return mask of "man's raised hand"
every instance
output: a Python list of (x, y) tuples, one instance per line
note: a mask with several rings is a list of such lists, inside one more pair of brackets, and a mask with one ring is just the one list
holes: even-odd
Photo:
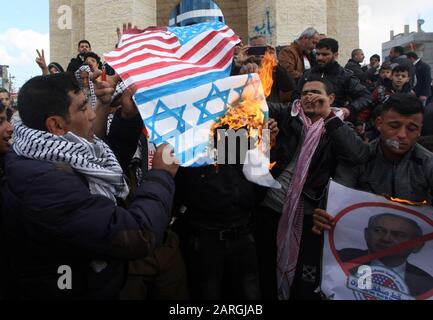
[(158, 170), (163, 170), (168, 172), (173, 177), (175, 177), (179, 168), (179, 161), (175, 158), (173, 150), (171, 146), (165, 144), (158, 147), (156, 150), (153, 161), (153, 169)]
[(43, 75), (48, 75), (49, 73), (48, 67), (46, 63), (44, 52), (43, 48), (41, 51), (41, 52), (38, 50), (36, 50), (37, 54), (36, 61), (35, 59), (36, 62), (43, 72)]
[(310, 99), (309, 97), (309, 102), (314, 106), (316, 114), (321, 116), (322, 118), (326, 119), (330, 114), (332, 110), (331, 107), (330, 99), (327, 95), (319, 94), (311, 94)]
[(122, 107), (121, 110), (121, 114), (122, 118), (127, 119), (128, 119), (132, 118), (136, 116), (138, 112), (138, 109), (133, 99), (133, 97), (137, 90), (137, 86), (133, 85), (127, 89), (122, 95), (120, 99), (120, 103)]
[(110, 83), (101, 81), (99, 82), (95, 82), (94, 84), (95, 94), (97, 97), (100, 103), (104, 105), (109, 105), (111, 104), (112, 96), (114, 92), (114, 89)]

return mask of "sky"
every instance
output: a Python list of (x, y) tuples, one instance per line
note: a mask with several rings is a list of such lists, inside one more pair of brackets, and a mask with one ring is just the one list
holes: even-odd
[[(0, 18), (0, 64), (9, 65), (11, 74), (15, 77), (15, 83), (17, 89), (21, 86), (30, 78), (40, 74), (40, 70), (34, 61), (36, 57), (36, 49), (45, 49), (47, 61), (49, 63), (49, 0), (30, 1), (26, 0), (14, 0), (12, 1), (2, 1), (2, 12)], [(381, 44), (389, 40), (390, 29), (394, 30), (396, 34), (403, 32), (405, 24), (409, 24), (411, 31), (416, 31), (416, 20), (420, 17), (426, 21), (423, 27), (424, 31), (433, 32), (433, 0), (360, 0), (360, 47), (364, 49), (367, 58), (376, 53), (381, 54)]]
[[(45, 51), (49, 51), (49, 11), (48, 0), (37, 0), (33, 1), (23, 0), (14, 0), (10, 1), (1, 1), (0, 30), (0, 65), (10, 65), (9, 72), (15, 77), (16, 89), (21, 86), (29, 79), (34, 76), (42, 74), (35, 62), (36, 54), (36, 49), (45, 49)], [(47, 59), (49, 62), (49, 52)]]
[(364, 51), (367, 59), (374, 54), (382, 55), (382, 43), (390, 40), (390, 31), (394, 29), (395, 35), (403, 33), (405, 24), (410, 25), (410, 31), (416, 31), (418, 17), (426, 21), (422, 28), (426, 32), (433, 32), (433, 0), (428, 0), (359, 0), (360, 7), (359, 10), (360, 46)]

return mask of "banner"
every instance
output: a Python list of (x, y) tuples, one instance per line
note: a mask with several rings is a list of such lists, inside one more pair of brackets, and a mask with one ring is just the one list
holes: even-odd
[(335, 218), (335, 225), (330, 232), (325, 232), (322, 272), (321, 290), (329, 300), (433, 300), (433, 208), (425, 206), (416, 206), (406, 205), (390, 201), (383, 197), (347, 188), (332, 181), (329, 188), (327, 212)]

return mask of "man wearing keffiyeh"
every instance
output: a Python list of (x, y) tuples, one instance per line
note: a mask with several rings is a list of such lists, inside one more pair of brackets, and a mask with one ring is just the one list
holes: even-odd
[[(15, 124), (13, 150), (6, 156), (5, 163), (6, 181), (1, 190), (4, 201), (3, 227), (9, 267), (7, 292), (7, 298), (38, 299), (116, 299), (125, 283), (129, 260), (142, 259), (152, 254), (155, 248), (164, 242), (167, 227), (171, 219), (171, 209), (174, 192), (174, 177), (178, 167), (174, 162), (168, 163), (167, 146), (159, 147), (155, 155), (153, 170), (146, 175), (136, 192), (130, 206), (126, 209), (116, 204), (124, 200), (129, 192), (119, 161), (129, 163), (134, 153), (143, 124), (137, 110), (131, 113), (125, 106), (114, 117), (109, 136), (103, 142), (93, 134), (97, 116), (72, 73), (53, 75), (33, 78), (22, 87), (18, 100), (22, 122)], [(95, 93), (98, 99), (96, 110), (108, 108), (111, 102), (114, 89), (106, 82), (95, 83)], [(59, 278), (58, 271), (61, 266), (69, 266), (72, 271), (70, 290), (61, 290), (58, 284)]]
[(313, 209), (322, 205), (328, 181), (333, 176), (338, 160), (344, 159), (352, 163), (361, 163), (367, 160), (369, 153), (368, 148), (350, 127), (343, 122), (341, 110), (330, 108), (335, 98), (332, 85), (327, 80), (320, 78), (311, 78), (303, 87), (301, 99), (290, 105), (269, 103), (271, 117), (277, 121), (280, 131), (275, 148), (271, 152), (271, 162), (277, 161), (272, 173), (282, 185), (282, 189), (270, 189), (256, 214), (257, 226), (256, 237), (263, 295), (265, 299), (312, 299), (319, 297), (314, 292), (318, 285), (319, 266), (321, 245), (320, 238), (311, 235)]

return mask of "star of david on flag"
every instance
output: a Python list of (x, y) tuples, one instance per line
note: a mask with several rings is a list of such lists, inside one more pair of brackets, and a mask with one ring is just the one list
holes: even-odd
[(156, 145), (167, 143), (174, 147), (175, 153), (182, 166), (202, 166), (215, 163), (215, 159), (211, 157), (211, 129), (221, 116), (225, 114), (228, 106), (242, 98), (243, 89), (247, 86), (254, 86), (262, 100), (263, 110), (267, 117), (268, 111), (264, 96), (261, 90), (261, 83), (257, 74), (248, 75), (225, 78), (202, 86), (156, 99), (140, 105), (139, 109), (149, 133), (150, 138)]
[(157, 145), (166, 143), (172, 146), (181, 166), (192, 167), (214, 164), (216, 160), (213, 154), (213, 139), (211, 131), (220, 118), (226, 114), (228, 106), (242, 99), (246, 88), (253, 92), (256, 99), (260, 104), (267, 120), (268, 110), (260, 79), (257, 74), (230, 77), (235, 45), (240, 41), (230, 28), (219, 22), (209, 22), (186, 27), (149, 29), (137, 34), (127, 34), (122, 37), (117, 50), (104, 56), (107, 62), (115, 69), (127, 86), (134, 85), (138, 88), (134, 98), (150, 136), (149, 140)]

